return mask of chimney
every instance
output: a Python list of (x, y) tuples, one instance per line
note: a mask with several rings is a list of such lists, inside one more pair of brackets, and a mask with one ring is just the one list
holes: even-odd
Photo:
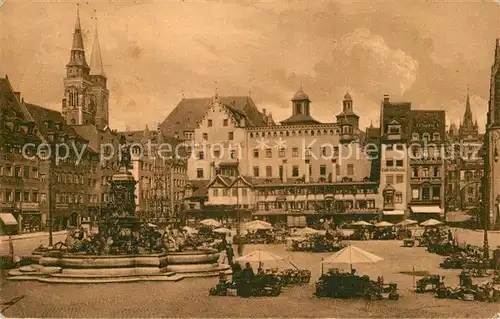
[(266, 109), (262, 109), (262, 113), (265, 117), (266, 115)]
[(17, 100), (20, 101), (21, 99), (21, 93), (19, 92), (14, 92), (14, 96), (15, 95)]
[(387, 94), (384, 94), (384, 102), (387, 103), (389, 102), (390, 98), (391, 97)]

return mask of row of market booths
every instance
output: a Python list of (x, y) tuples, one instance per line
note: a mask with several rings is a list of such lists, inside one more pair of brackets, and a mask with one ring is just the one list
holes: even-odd
[[(298, 268), (290, 261), (271, 252), (260, 250), (256, 250), (235, 260), (230, 281), (227, 274), (221, 274), (217, 285), (210, 290), (210, 295), (247, 297), (256, 296), (277, 296), (281, 294), (284, 287), (309, 283), (311, 278), (311, 270)], [(399, 297), (396, 283), (385, 283), (383, 277), (378, 277), (375, 281), (364, 275), (358, 275), (352, 265), (380, 262), (383, 258), (354, 246), (350, 245), (345, 247), (321, 262), (321, 274), (315, 285), (315, 296), (320, 297), (343, 298), (388, 299), (396, 301)], [(344, 267), (348, 265), (348, 272), (338, 268), (331, 268), (324, 272), (325, 266), (335, 265)], [(257, 266), (257, 272), (253, 271)], [(244, 267), (239, 266), (244, 263)]]

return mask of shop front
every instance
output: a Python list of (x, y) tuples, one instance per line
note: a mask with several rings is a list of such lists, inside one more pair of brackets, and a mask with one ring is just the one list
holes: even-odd
[(435, 219), (440, 220), (443, 213), (442, 209), (438, 206), (411, 206), (411, 219), (413, 219), (419, 222), (420, 223), (429, 219)]
[(18, 222), (12, 213), (8, 212), (3, 212), (1, 213), (0, 214), (0, 235), (13, 235), (17, 233), (18, 231)]

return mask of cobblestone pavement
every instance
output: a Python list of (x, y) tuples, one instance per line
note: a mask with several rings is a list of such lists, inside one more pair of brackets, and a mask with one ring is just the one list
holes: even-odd
[[(386, 282), (397, 282), (402, 298), (397, 301), (375, 301), (319, 299), (313, 298), (314, 284), (321, 272), (320, 260), (330, 254), (288, 252), (283, 245), (273, 245), (245, 246), (245, 253), (257, 248), (270, 251), (285, 257), (299, 268), (308, 268), (312, 270), (312, 279), (309, 285), (288, 288), (278, 297), (255, 298), (219, 297), (208, 296), (208, 290), (217, 283), (217, 278), (187, 279), (176, 283), (170, 282), (148, 282), (129, 284), (83, 285), (65, 285), (3, 281), (1, 295), (4, 302), (19, 296), (25, 297), (2, 313), (7, 317), (290, 317), (449, 317), (491, 318), (500, 311), (500, 304), (435, 299), (431, 294), (418, 295), (410, 291), (413, 286), (413, 277), (399, 272), (417, 270), (444, 275), (447, 284), (458, 285), (457, 270), (438, 269), (442, 257), (426, 252), (424, 248), (403, 248), (398, 241), (367, 241), (352, 243), (356, 246), (381, 256), (385, 259), (377, 264), (355, 266), (358, 272), (373, 277), (383, 275)], [(269, 262), (266, 266), (273, 267)]]

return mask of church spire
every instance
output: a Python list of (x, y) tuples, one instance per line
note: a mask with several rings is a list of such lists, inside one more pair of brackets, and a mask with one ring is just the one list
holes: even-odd
[[(82, 73), (88, 73), (88, 65), (85, 58), (85, 53), (84, 49), (83, 38), (80, 21), (79, 12), (79, 7), (77, 6), (76, 18), (75, 27), (73, 35), (73, 42), (70, 57), (70, 62), (68, 63), (68, 67), (75, 67), (86, 70)], [(73, 76), (80, 75), (80, 73), (73, 73)]]
[(103, 68), (102, 58), (101, 54), (99, 41), (98, 34), (97, 17), (94, 10), (95, 27), (93, 45), (91, 56), (90, 73), (90, 75), (99, 75), (105, 77), (105, 74)]
[(75, 28), (73, 38), (73, 43), (72, 50), (79, 50), (84, 51), (83, 40), (83, 39), (80, 22), (79, 12), (79, 8), (77, 5), (77, 12), (76, 17)]
[(469, 89), (467, 87), (466, 109), (465, 110), (463, 122), (463, 125), (468, 126), (472, 126), (473, 122), (470, 101)]

